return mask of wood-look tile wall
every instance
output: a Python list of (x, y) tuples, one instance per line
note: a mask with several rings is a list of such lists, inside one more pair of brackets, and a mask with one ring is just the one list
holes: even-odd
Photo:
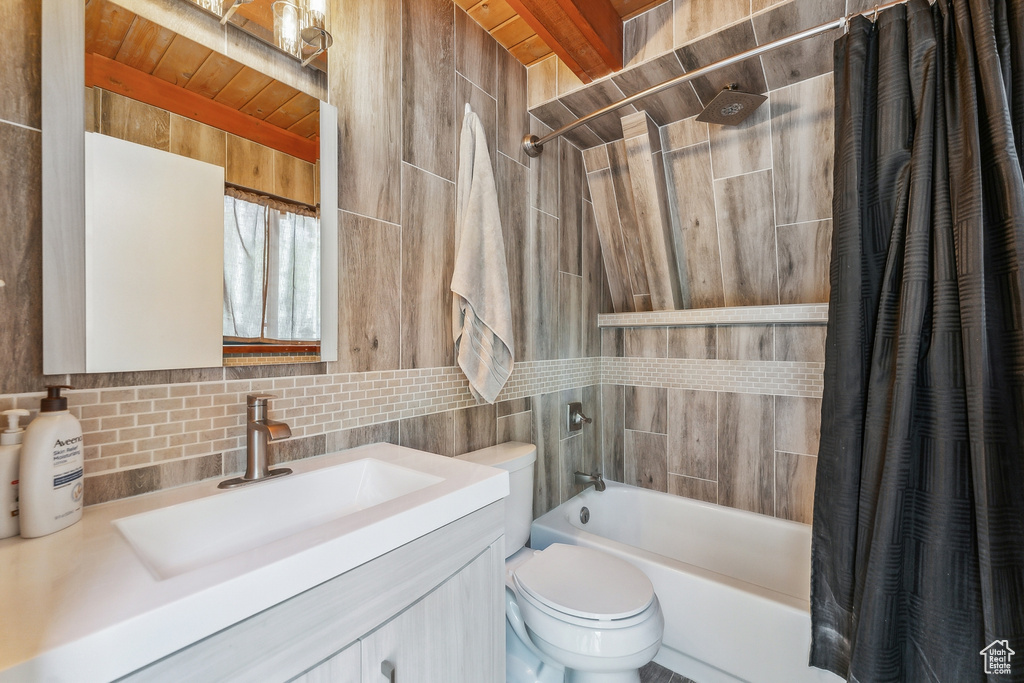
[[(627, 96), (718, 60), (843, 16), (846, 12), (864, 11), (864, 0), (672, 0), (627, 21), (624, 26), (624, 62), (627, 68), (606, 78), (584, 86), (553, 54), (529, 66), (529, 111), (553, 128), (566, 124), (573, 114), (583, 115), (611, 102), (617, 92)], [(832, 71), (832, 43), (840, 32), (834, 31), (726, 68), (640, 101), (635, 105), (590, 123), (572, 138), (582, 148), (623, 137), (620, 129), (614, 125), (614, 118), (628, 115), (638, 109), (646, 110), (660, 126), (698, 114), (725, 85), (736, 83), (741, 90), (763, 93)]]
[[(602, 436), (606, 477), (626, 483), (805, 523), (811, 522), (821, 404), (818, 398), (736, 392), (606, 384), (602, 386)], [(615, 329), (606, 330), (608, 353), (613, 356), (734, 360), (824, 362), (824, 326), (779, 325)]]
[[(517, 361), (594, 357), (601, 353), (597, 314), (609, 311), (600, 248), (578, 149), (564, 140), (541, 159), (530, 160), (519, 146), (526, 129), (543, 125), (528, 115), (526, 69), (450, 0), (405, 1), (398, 12), (389, 0), (331, 0), (337, 49), (330, 52), (329, 98), (339, 109), (340, 345), (338, 362), (110, 374), (44, 378), (41, 371), (40, 20), (40, 0), (12, 0), (0, 8), (0, 43), (7, 67), (1, 76), (0, 135), (7, 158), (0, 171), (5, 195), (0, 218), (0, 337), (7, 354), (0, 371), (0, 408), (14, 403), (16, 394), (39, 391), (47, 380), (68, 381), (83, 389), (145, 387), (145, 392), (169, 396), (186, 383), (278, 378), (313, 384), (331, 373), (451, 367), (454, 363), (449, 284), (453, 265), (457, 156), (464, 104), (469, 103), (483, 121), (494, 166), (512, 293)], [(538, 511), (544, 511), (571, 491), (563, 462), (587, 463), (601, 456), (597, 439), (585, 449), (559, 432), (560, 392), (489, 406), (452, 410), (355, 429), (324, 431), (310, 419), (302, 437), (277, 445), (273, 458), (279, 462), (384, 439), (451, 455), (509, 440), (538, 442), (543, 464), (538, 482)], [(151, 453), (121, 454), (94, 447), (95, 461), (87, 465), (88, 502), (94, 503), (237, 471), (242, 465), (237, 448), (188, 456), (188, 445), (155, 458)], [(190, 156), (228, 164), (235, 157), (225, 136), (111, 98), (110, 106), (90, 109), (92, 125)], [(180, 441), (204, 437), (186, 427), (184, 414), (159, 428)], [(203, 407), (211, 420), (236, 420), (237, 405)], [(276, 177), (275, 195), (298, 180), (294, 167)], [(586, 393), (590, 412), (599, 413), (599, 388)], [(156, 114), (159, 125), (143, 135), (138, 124)], [(541, 404), (547, 412), (534, 420), (534, 407)], [(137, 418), (117, 415), (118, 425)]]
[[(656, 178), (651, 172), (649, 155), (624, 156), (620, 148), (643, 136), (587, 149), (584, 154), (587, 176), (596, 211), (615, 312), (828, 302), (828, 263), (831, 229), (833, 90), (831, 73), (770, 91), (767, 102), (736, 127), (703, 124), (692, 117), (661, 127)], [(639, 227), (656, 215), (661, 202), (667, 205), (666, 237), (653, 241)], [(669, 274), (685, 296), (674, 307), (672, 296), (658, 295), (659, 285)], [(680, 267), (667, 269), (665, 264), (678, 258)], [(635, 114), (622, 119), (627, 129)]]
[[(566, 136), (585, 151), (585, 169), (604, 255), (612, 307), (619, 312), (708, 307), (827, 302), (827, 257), (831, 230), (832, 110), (831, 45), (835, 32), (727, 68), (649, 98), (592, 122)], [(615, 100), (703, 65), (860, 9), (842, 0), (789, 0), (710, 3), (674, 0), (633, 18), (625, 25), (627, 69), (587, 86), (571, 79), (554, 54), (528, 68), (527, 92), (531, 111), (541, 122), (534, 132), (544, 133)], [(743, 90), (768, 94), (768, 101), (737, 127), (702, 125), (694, 117), (726, 84), (736, 84)], [(651, 225), (660, 210), (667, 214), (665, 237), (652, 241)], [(644, 139), (639, 121), (646, 120), (652, 132), (660, 129), (660, 140)], [(655, 162), (653, 172), (637, 149), (649, 151)]]
[[(453, 365), (449, 283), (454, 251), (455, 178), (464, 106), (468, 103), (481, 118), (492, 157), (512, 295), (516, 361), (591, 357), (601, 353), (596, 314), (609, 310), (593, 206), (585, 197), (581, 152), (565, 139), (534, 160), (525, 156), (519, 143), (528, 129), (542, 135), (547, 129), (526, 111), (528, 94), (525, 68), (450, 0), (403, 3), (401, 16), (387, 11), (386, 2), (339, 1), (342, 16), (352, 6), (354, 17), (342, 28), (360, 66), (375, 66), (402, 87), (391, 88), (345, 64), (331, 78), (347, 101), (373, 102), (386, 116), (342, 109), (339, 200), (342, 218), (343, 288), (340, 335), (343, 345), (337, 371), (368, 371)], [(396, 434), (402, 443), (450, 455), (508, 440), (530, 441), (539, 445), (535, 509), (538, 515), (557, 503), (570, 484), (561, 463), (578, 447), (563, 448), (558, 430), (561, 398), (552, 394), (485, 407), (403, 420)], [(381, 175), (388, 180), (373, 193), (365, 180), (346, 179), (346, 154), (359, 175)], [(586, 451), (590, 459), (601, 457), (598, 443)], [(400, 157), (390, 143), (400, 139)], [(382, 141), (380, 145), (363, 144), (363, 139)], [(350, 234), (345, 224), (359, 225)]]

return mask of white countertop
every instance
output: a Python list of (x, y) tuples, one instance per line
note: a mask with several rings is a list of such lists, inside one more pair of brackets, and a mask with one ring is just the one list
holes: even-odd
[(298, 473), (370, 457), (444, 478), (442, 482), (252, 550), (164, 580), (157, 579), (111, 522), (116, 519), (212, 495), (224, 495), (214, 480), (86, 508), (82, 522), (49, 536), (29, 540), (13, 538), (0, 541), (0, 681), (106, 681), (130, 672), (503, 498), (508, 492), (508, 472), (388, 444), (378, 444), (286, 464)]

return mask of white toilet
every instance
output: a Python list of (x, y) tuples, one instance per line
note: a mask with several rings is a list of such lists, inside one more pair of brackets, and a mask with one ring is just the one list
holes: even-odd
[(650, 580), (637, 568), (623, 560), (597, 550), (573, 545), (553, 544), (541, 552), (526, 548), (532, 517), (533, 479), (536, 455), (535, 445), (511, 442), (457, 456), (461, 459), (507, 470), (510, 478), (510, 495), (505, 501), (507, 683), (639, 683), (639, 668), (651, 661), (660, 647), (665, 621)]

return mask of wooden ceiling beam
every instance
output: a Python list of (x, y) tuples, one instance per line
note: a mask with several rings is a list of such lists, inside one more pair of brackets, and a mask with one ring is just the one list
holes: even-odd
[(622, 19), (610, 0), (507, 0), (509, 5), (522, 17), (577, 76), (586, 83), (622, 69), (623, 63), (622, 35), (623, 31)]

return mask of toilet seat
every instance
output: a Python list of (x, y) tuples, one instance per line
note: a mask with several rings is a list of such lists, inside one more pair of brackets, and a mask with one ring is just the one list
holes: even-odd
[(539, 609), (563, 620), (583, 625), (598, 622), (605, 628), (630, 625), (638, 615), (642, 615), (656, 601), (653, 586), (645, 574), (624, 560), (590, 548), (561, 544), (553, 544), (516, 568), (513, 573), (513, 580), (518, 593)]

